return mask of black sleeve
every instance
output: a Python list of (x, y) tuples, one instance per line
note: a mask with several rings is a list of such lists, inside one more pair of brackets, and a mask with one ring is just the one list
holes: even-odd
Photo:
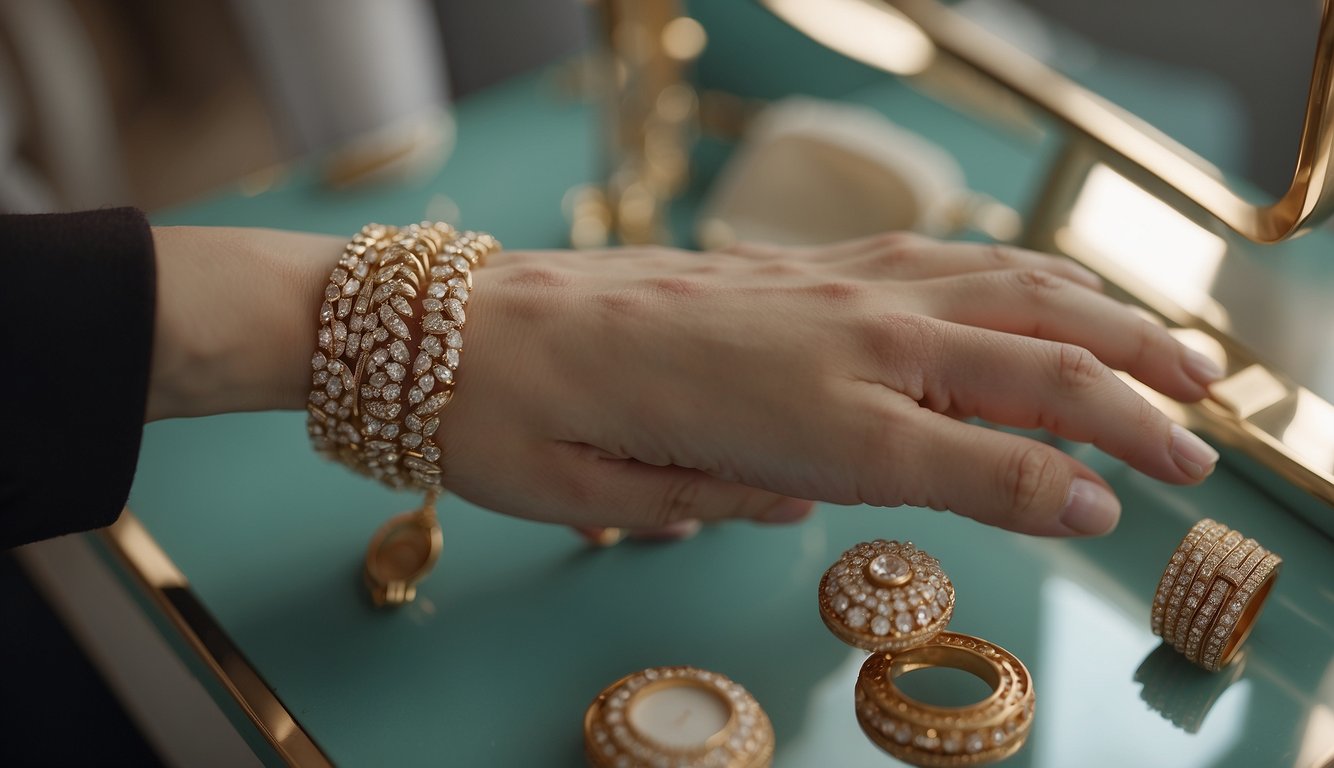
[(114, 523), (128, 496), (138, 457), (147, 397), (155, 313), (155, 261), (152, 234), (145, 216), (135, 209), (119, 208), (66, 214), (0, 215), (0, 328), (4, 343), (4, 364), (0, 368), (0, 404), (5, 442), (0, 463), (0, 549)]

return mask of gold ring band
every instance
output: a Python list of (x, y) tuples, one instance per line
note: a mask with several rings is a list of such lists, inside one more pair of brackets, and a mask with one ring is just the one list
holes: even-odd
[(1209, 671), (1217, 671), (1229, 663), (1249, 634), (1277, 575), (1282, 560), (1255, 541), (1213, 520), (1202, 519), (1191, 528), (1172, 555), (1155, 591), (1150, 623), (1153, 632), (1193, 663)]
[(1179, 570), (1174, 581), (1166, 608), (1161, 636), (1171, 645), (1175, 638), (1176, 625), (1184, 606), (1191, 602), (1190, 588), (1205, 559), (1221, 539), (1228, 528), (1209, 519), (1208, 525), (1201, 526), (1201, 534), (1194, 543), (1179, 566)]
[(1169, 640), (1178, 652), (1184, 653), (1189, 633), (1194, 628), (1193, 620), (1197, 615), (1217, 606), (1221, 599), (1219, 592), (1220, 585), (1215, 582), (1215, 572), (1223, 560), (1241, 544), (1243, 537), (1239, 532), (1229, 530), (1219, 539), (1205, 556), (1191, 582), (1184, 604), (1175, 617), (1172, 634)]
[[(920, 766), (970, 766), (1000, 760), (1013, 754), (1023, 745), (1033, 720), (1035, 694), (1028, 671), (1014, 655), (994, 644), (970, 636), (943, 630), (928, 644), (902, 650), (873, 653), (863, 665), (856, 685), (856, 711), (859, 724), (871, 740), (895, 758)], [(894, 680), (905, 673), (926, 667), (945, 667), (966, 671), (985, 681), (994, 690), (987, 698), (967, 707), (941, 707), (920, 702), (901, 692)]]

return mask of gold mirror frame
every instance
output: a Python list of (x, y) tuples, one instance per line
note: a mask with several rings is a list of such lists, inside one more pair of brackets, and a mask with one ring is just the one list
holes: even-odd
[(1068, 127), (1098, 148), (1102, 161), (1154, 194), (1173, 203), (1186, 202), (1247, 239), (1259, 243), (1276, 243), (1299, 234), (1334, 214), (1334, 21), (1331, 17), (1331, 0), (1324, 2), (1297, 161), (1288, 190), (1272, 204), (1255, 204), (1230, 187), (1216, 168), (1145, 121), (1070, 80), (934, 0), (761, 0), (772, 12), (822, 44), (859, 61), (900, 76), (931, 76), (931, 70), (952, 64), (964, 66)]

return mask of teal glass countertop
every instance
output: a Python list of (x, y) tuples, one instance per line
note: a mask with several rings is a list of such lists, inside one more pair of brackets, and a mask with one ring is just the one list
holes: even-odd
[[(129, 506), (189, 580), (197, 596), (325, 753), (339, 765), (581, 766), (583, 711), (599, 690), (624, 675), (648, 666), (689, 664), (724, 673), (751, 691), (774, 721), (777, 767), (896, 765), (861, 734), (853, 714), (853, 684), (865, 654), (840, 644), (822, 625), (815, 600), (819, 577), (846, 547), (874, 537), (910, 540), (938, 557), (958, 590), (952, 630), (979, 636), (1010, 650), (1027, 664), (1037, 691), (1037, 716), (1027, 745), (1006, 765), (1206, 768), (1319, 765), (1334, 752), (1334, 543), (1225, 466), (1198, 489), (1175, 489), (1142, 477), (1088, 447), (1070, 449), (1109, 479), (1125, 503), (1122, 526), (1106, 539), (1073, 541), (1031, 539), (930, 510), (822, 507), (805, 524), (780, 528), (734, 523), (711, 526), (689, 541), (665, 545), (631, 543), (592, 551), (567, 529), (504, 517), (449, 499), (441, 508), (445, 553), (414, 604), (398, 610), (374, 610), (360, 583), (361, 558), (371, 534), (388, 516), (419, 504), (417, 497), (392, 493), (315, 456), (306, 442), (303, 413), (242, 414), (150, 425)], [(431, 215), (445, 195), (459, 208), (461, 226), (490, 230), (513, 248), (560, 247), (566, 240), (561, 195), (595, 174), (594, 117), (587, 108), (556, 102), (542, 77), (531, 77), (473, 96), (457, 108), (458, 149), (439, 176), (397, 186), (336, 193), (322, 189), (300, 168), (259, 195), (232, 193), (154, 218), (157, 223), (281, 227), (351, 235), (366, 220), (403, 223)], [(1238, 529), (1285, 558), (1282, 573), (1237, 668), (1209, 676), (1162, 648), (1149, 630), (1149, 604), (1165, 563), (1190, 524), (1207, 515)], [(878, 77), (843, 93), (938, 141), (958, 157), (974, 187), (1017, 205), (1031, 192), (1041, 153)]]

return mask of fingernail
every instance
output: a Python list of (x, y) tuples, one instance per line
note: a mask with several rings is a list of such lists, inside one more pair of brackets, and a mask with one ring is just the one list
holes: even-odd
[(1118, 522), (1121, 508), (1118, 500), (1112, 493), (1102, 486), (1086, 479), (1076, 478), (1072, 483), (1062, 512), (1061, 523), (1079, 535), (1097, 536), (1110, 532)]
[(624, 538), (624, 531), (620, 528), (612, 527), (608, 528), (598, 527), (572, 526), (573, 530), (589, 544), (595, 547), (612, 547)]
[(1170, 450), (1173, 460), (1182, 471), (1194, 480), (1201, 480), (1211, 474), (1219, 457), (1219, 453), (1196, 435), (1180, 426), (1174, 424), (1171, 428), (1171, 445)]
[(1187, 348), (1184, 355), (1183, 366), (1190, 377), (1199, 383), (1206, 385), (1211, 384), (1223, 378), (1225, 371), (1219, 364), (1209, 357), (1193, 349)]
[(787, 499), (768, 509), (757, 518), (759, 522), (774, 524), (788, 524), (800, 521), (809, 516), (813, 506), (813, 502), (801, 499)]

